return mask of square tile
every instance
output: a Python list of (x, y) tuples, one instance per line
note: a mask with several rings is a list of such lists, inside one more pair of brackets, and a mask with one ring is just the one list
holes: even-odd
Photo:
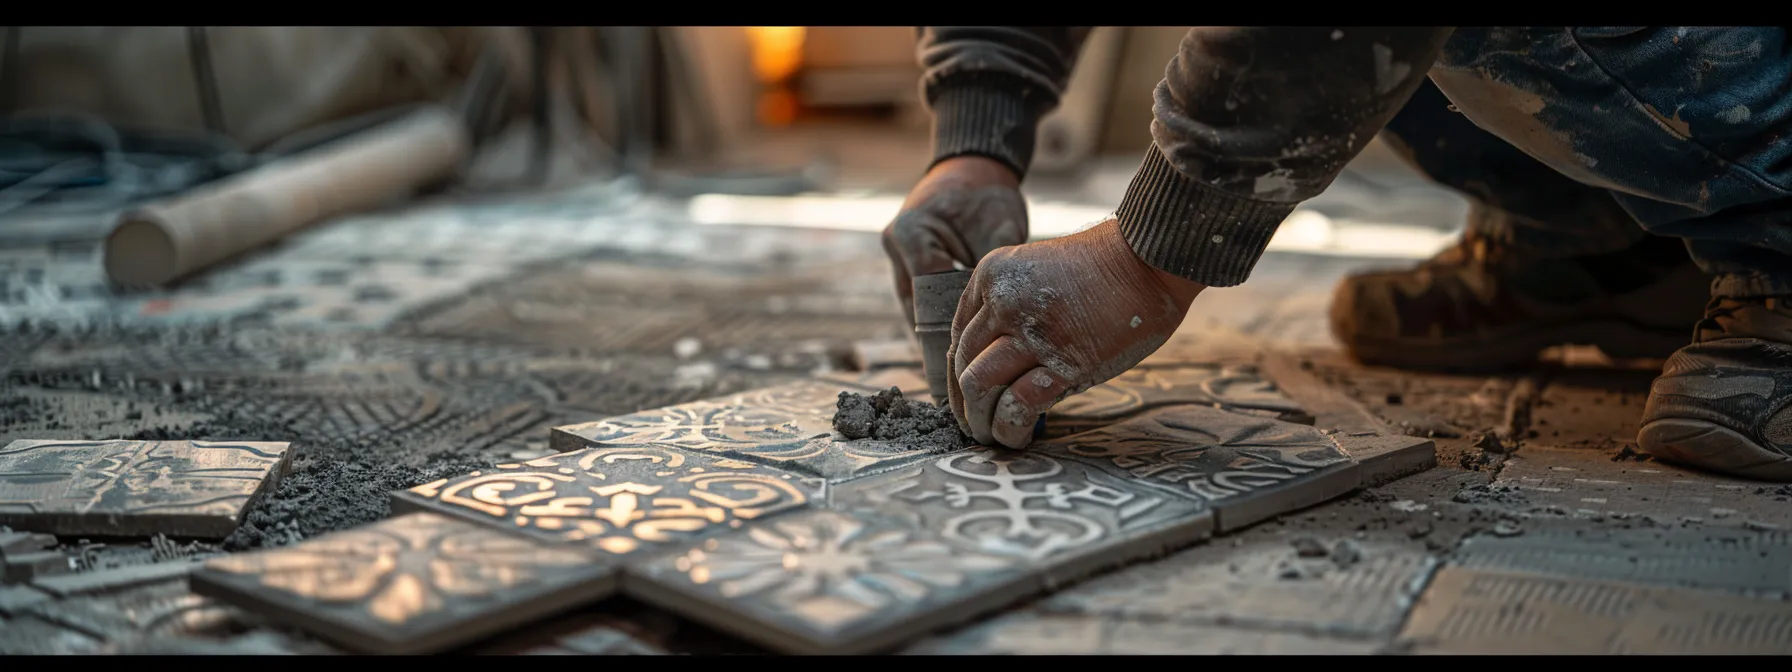
[(195, 559), (183, 558), (168, 561), (89, 571), (33, 579), (33, 586), (60, 597), (112, 591), (138, 586), (182, 579), (200, 566)]
[(1232, 543), (1209, 543), (1152, 563), (1125, 568), (1044, 598), (1035, 605), (1044, 612), (1074, 614), (1113, 620), (1219, 623), (1259, 630), (1298, 632), (1316, 636), (1386, 640), (1397, 634), (1413, 602), (1438, 563), (1420, 543), (1356, 542), (1346, 529), (1335, 538), (1319, 540), (1327, 555), (1308, 558), (1285, 539), (1252, 542), (1237, 546)]
[(0, 567), (0, 583), (8, 584), (25, 583), (44, 578), (68, 575), (75, 571), (74, 560), (60, 551), (44, 551), (35, 553), (19, 554), (7, 557)]
[(118, 643), (147, 638), (163, 638), (224, 635), (247, 624), (243, 614), (208, 598), (192, 593), (185, 581), (122, 590), (102, 595), (67, 598), (38, 604), (29, 611), (32, 617), (59, 625), (103, 641)]
[(829, 506), (841, 510), (871, 511), (897, 517), (970, 548), (1025, 560), (1053, 581), (1067, 581), (1206, 538), (1214, 527), (1212, 515), (1204, 501), (1156, 488), (1126, 474), (1116, 476), (1062, 454), (1035, 448), (1018, 452), (979, 447), (929, 459), (919, 464), (830, 487)]
[(588, 446), (662, 446), (701, 452), (774, 466), (792, 472), (838, 482), (885, 471), (937, 453), (873, 439), (846, 440), (833, 431), (832, 420), (841, 391), (871, 394), (876, 390), (844, 386), (840, 382), (809, 380), (719, 398), (657, 409), (590, 423), (554, 428), (550, 446), (558, 450), (574, 450)]
[(0, 586), (0, 616), (14, 616), (22, 613), (27, 609), (35, 605), (53, 600), (49, 594), (27, 586), (19, 585), (17, 586)]
[(0, 561), (15, 555), (34, 553), (51, 549), (57, 546), (57, 541), (54, 536), (40, 533), (20, 532), (0, 532)]
[(513, 530), (548, 542), (585, 546), (613, 556), (630, 556), (645, 549), (689, 541), (740, 526), (742, 522), (805, 507), (822, 497), (822, 484), (761, 465), (666, 447), (643, 446), (618, 448), (602, 447), (564, 453), (433, 482), (392, 494), (393, 513), (431, 511), (499, 529)]
[(1784, 532), (1761, 532), (1704, 525), (1687, 528), (1656, 526), (1629, 528), (1602, 527), (1591, 529), (1583, 522), (1565, 517), (1559, 527), (1534, 519), (1526, 522), (1523, 535), (1510, 537), (1477, 536), (1464, 540), (1453, 555), (1452, 564), (1467, 568), (1514, 573), (1572, 577), (1630, 583), (1792, 597), (1792, 539)]
[(438, 652), (602, 598), (616, 588), (616, 567), (589, 551), (548, 545), (443, 516), (421, 513), (386, 520), (369, 526), (324, 535), (289, 547), (214, 558), (190, 578), (194, 592), (301, 629), (362, 653), (408, 654)]
[(979, 550), (891, 518), (827, 510), (819, 510), (757, 523), (744, 530), (709, 539), (681, 553), (672, 553), (630, 570), (624, 589), (641, 599), (782, 652), (800, 654), (857, 654), (878, 652), (934, 630), (1006, 606), (1043, 588), (1038, 579), (1019, 558)]
[(267, 442), (141, 441), (58, 441), (20, 440), (0, 450), (0, 525), (59, 535), (148, 536), (159, 533), (174, 537), (223, 538), (235, 530), (249, 502), (286, 472), (290, 444)]
[(1609, 455), (1582, 449), (1559, 449), (1529, 445), (1505, 460), (1494, 485), (1518, 488), (1532, 507), (1545, 508), (1579, 517), (1646, 516), (1665, 523), (1697, 522), (1724, 527), (1764, 526), (1792, 530), (1792, 508), (1758, 493), (1763, 483), (1685, 469), (1656, 462), (1613, 461)]
[(1313, 427), (1199, 406), (1181, 406), (1155, 410), (1103, 428), (1037, 444), (1030, 451), (1084, 461), (1117, 478), (1128, 479), (1137, 487), (1194, 501), (1213, 511), (1217, 530), (1227, 532), (1338, 497), (1360, 487), (1360, 468), (1331, 439)]
[(1351, 459), (1361, 465), (1363, 487), (1375, 487), (1437, 466), (1435, 443), (1430, 439), (1399, 435), (1387, 435), (1370, 432), (1336, 433), (1329, 436)]
[(1759, 599), (1715, 592), (1448, 567), (1439, 571), (1413, 610), (1399, 639), (1417, 653), (1458, 654), (1504, 654), (1520, 651), (1530, 654), (1585, 655), (1784, 655), (1792, 653), (1792, 639), (1784, 635), (1792, 626), (1792, 603), (1777, 599)]
[(1244, 628), (1228, 625), (1174, 621), (1142, 621), (1068, 615), (1043, 615), (1019, 611), (926, 642), (903, 653), (918, 655), (1099, 655), (1112, 656), (1169, 655), (1372, 655), (1382, 647), (1377, 642), (1313, 636), (1300, 633)]
[(1254, 366), (1247, 365), (1191, 364), (1136, 368), (1102, 384), (1060, 401), (1047, 416), (1045, 437), (1062, 437), (1106, 425), (1157, 408), (1176, 405), (1214, 406), (1238, 412), (1263, 415), (1301, 424), (1313, 424), (1313, 416), (1261, 375)]

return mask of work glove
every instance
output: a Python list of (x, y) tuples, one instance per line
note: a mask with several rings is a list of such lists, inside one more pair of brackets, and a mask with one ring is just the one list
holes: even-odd
[(1136, 257), (1113, 219), (1071, 236), (994, 250), (977, 265), (956, 311), (948, 359), (954, 371), (949, 378), (949, 402), (962, 429), (980, 444), (1023, 448), (1031, 442), (1037, 420), (1061, 399), (1107, 381), (1128, 370), (1162, 346), (1180, 325), (1192, 301), (1205, 286), (1158, 270)]
[(899, 214), (883, 232), (883, 246), (892, 263), (897, 296), (911, 328), (915, 326), (912, 279), (916, 276), (954, 271), (975, 266), (987, 253), (1002, 247), (1024, 243), (1028, 235), (1027, 205), (1019, 190), (1019, 177), (1002, 163), (978, 156), (959, 156), (937, 163), (910, 192)]

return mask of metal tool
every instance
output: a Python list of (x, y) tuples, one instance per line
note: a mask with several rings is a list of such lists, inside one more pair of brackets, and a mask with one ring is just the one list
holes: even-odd
[(938, 405), (946, 405), (948, 397), (948, 381), (952, 368), (947, 359), (947, 351), (951, 344), (952, 323), (962, 294), (973, 272), (966, 270), (918, 276), (913, 279), (915, 328), (923, 358), (923, 368), (934, 402)]
[[(952, 325), (958, 305), (972, 275), (971, 270), (917, 276), (913, 280), (916, 333), (921, 349), (924, 373), (935, 405), (944, 406), (948, 403), (948, 380), (952, 373), (952, 365), (946, 356), (952, 342)], [(1037, 438), (1045, 433), (1046, 417), (1042, 415), (1036, 423), (1033, 434)]]

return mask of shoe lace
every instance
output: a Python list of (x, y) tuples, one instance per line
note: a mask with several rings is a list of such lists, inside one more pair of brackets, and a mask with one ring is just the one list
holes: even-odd
[(1431, 263), (1451, 265), (1462, 264), (1486, 265), (1493, 259), (1500, 258), (1505, 243), (1495, 237), (1470, 229), (1463, 232), (1455, 244), (1442, 250), (1431, 259)]
[(1698, 344), (1726, 333), (1725, 322), (1732, 318), (1738, 310), (1742, 308), (1744, 304), (1722, 297), (1712, 297), (1706, 306), (1704, 316), (1695, 324), (1692, 342)]
[(1695, 344), (1737, 334), (1738, 329), (1745, 332), (1752, 331), (1745, 322), (1738, 324), (1744, 318), (1737, 313), (1746, 309), (1764, 310), (1792, 317), (1790, 297), (1774, 297), (1743, 299), (1727, 297), (1713, 297), (1707, 304), (1704, 315), (1696, 324), (1693, 340)]

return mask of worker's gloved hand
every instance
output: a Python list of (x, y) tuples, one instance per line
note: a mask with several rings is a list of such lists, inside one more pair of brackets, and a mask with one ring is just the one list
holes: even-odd
[(1024, 243), (1028, 235), (1028, 221), (1025, 201), (1019, 190), (1019, 179), (1012, 170), (997, 161), (977, 156), (960, 156), (937, 163), (910, 193), (898, 215), (883, 233), (883, 244), (894, 269), (896, 293), (910, 327), (914, 326), (912, 277), (947, 272), (975, 266), (983, 256), (1000, 247)]
[(949, 378), (949, 403), (963, 430), (981, 444), (1023, 448), (1032, 440), (1037, 419), (1065, 396), (1086, 390), (1128, 370), (1163, 345), (1182, 322), (1189, 306), (1204, 286), (1158, 270), (1138, 258), (1120, 234), (1117, 221), (1110, 220), (1076, 235), (996, 250), (979, 263), (958, 307), (952, 329), (953, 345), (948, 355), (954, 375)]

